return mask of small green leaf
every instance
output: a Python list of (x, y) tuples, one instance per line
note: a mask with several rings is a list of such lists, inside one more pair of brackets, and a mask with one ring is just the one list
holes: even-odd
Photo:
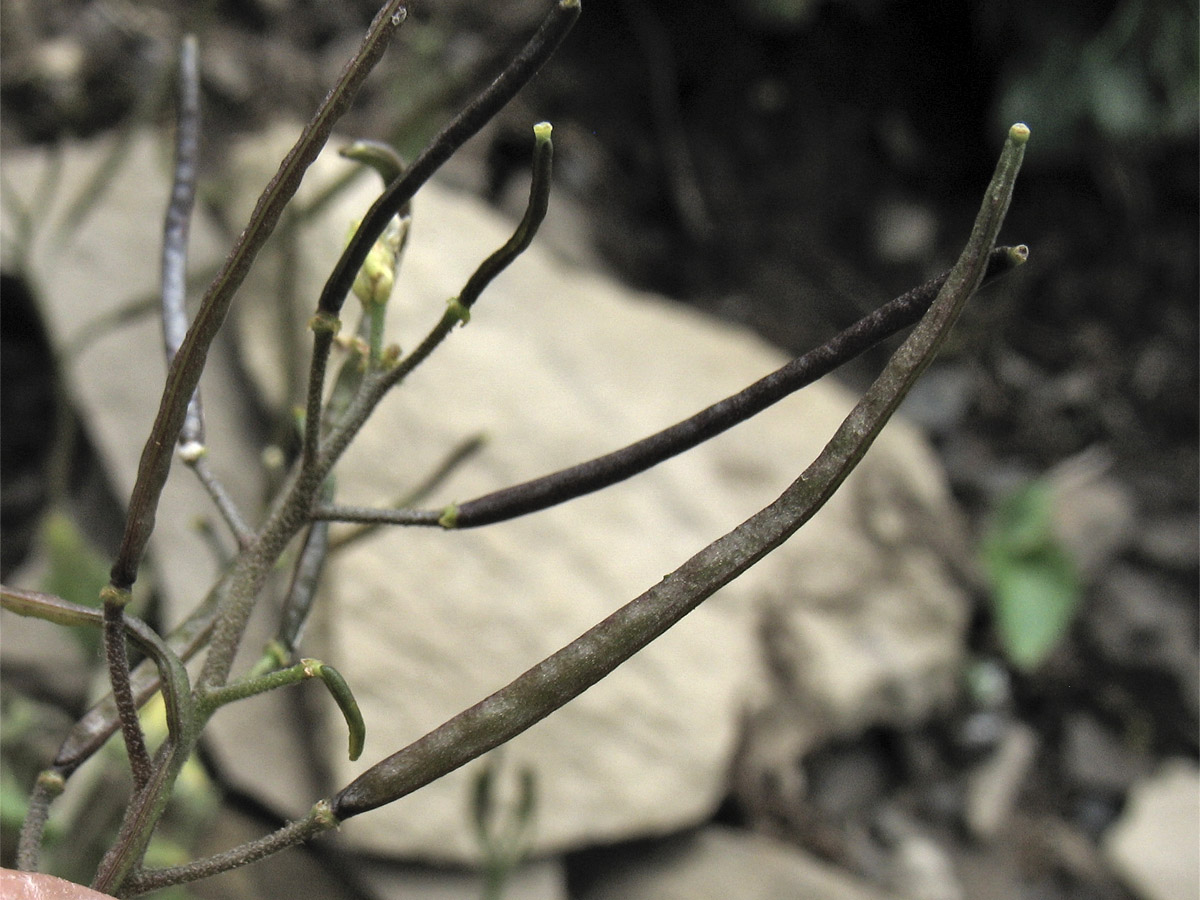
[(984, 543), (984, 562), (991, 589), (991, 598), (998, 634), (1005, 652), (1013, 664), (1024, 671), (1036, 669), (1059, 644), (1074, 619), (1082, 594), (1074, 562), (1056, 539), (1052, 524), (1052, 500), (1045, 482), (1033, 482), (1002, 503)]

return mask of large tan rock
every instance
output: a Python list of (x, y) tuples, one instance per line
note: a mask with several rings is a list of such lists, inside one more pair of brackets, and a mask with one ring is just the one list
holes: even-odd
[[(537, 853), (680, 829), (706, 819), (724, 796), (746, 719), (755, 719), (745, 765), (762, 771), (785, 767), (815, 741), (877, 721), (914, 722), (949, 694), (960, 659), (966, 605), (944, 562), (956, 520), (936, 462), (916, 430), (896, 421), (820, 516), (781, 549), (607, 679), (506, 747), (505, 771), (528, 767), (538, 775)], [(363, 760), (348, 764), (336, 716), (296, 737), (263, 700), (220, 714), (213, 722), (218, 754), (238, 780), (289, 812), (301, 812), (314, 800), (311, 775), (293, 741), (321, 734), (318, 755), (333, 767), (330, 789), (488, 694), (589, 627), (773, 499), (817, 454), (855, 398), (827, 380), (683, 457), (605, 492), (524, 519), (476, 531), (384, 530), (333, 559), (306, 650), (337, 666), (355, 689), (369, 727)], [(433, 505), (464, 499), (616, 448), (694, 412), (777, 367), (783, 356), (750, 334), (563, 262), (535, 246), (484, 295), (469, 324), (384, 403), (336, 472), (342, 501), (383, 504), (421, 479), (460, 440), (483, 430), (490, 443), (431, 499)], [(474, 199), (434, 183), (417, 196), (412, 237), (390, 311), (396, 340), (411, 348), (479, 262), (506, 239), (512, 226)], [(296, 278), (298, 306), (282, 313), (270, 281), (251, 283), (239, 301), (238, 341), (265, 397), (296, 399), (279, 373), (307, 355), (295, 348), (328, 266), (378, 188), (371, 177), (346, 193), (305, 234), (290, 271)], [(391, 806), (346, 823), (344, 836), (376, 853), (469, 863), (479, 854), (466, 817), (472, 765)], [(161, 211), (155, 201), (144, 211), (92, 217), (86, 255), (38, 263), (51, 302), (65, 293), (58, 279), (111, 248), (153, 247)], [(99, 422), (127, 403), (153, 409), (162, 379), (120, 372), (133, 382), (115, 400), (102, 387), (104, 366), (75, 381), (81, 400)], [(124, 488), (139, 450), (144, 416), (99, 434)], [(128, 205), (145, 193), (146, 170), (120, 172), (107, 197)], [(164, 536), (179, 540), (200, 502), (164, 508)], [(168, 574), (196, 551), (159, 542), (160, 564)], [(342, 171), (345, 162), (324, 157), (305, 184), (308, 191)], [(269, 173), (244, 174), (238, 193), (251, 200)], [(195, 596), (196, 575), (168, 585), (183, 600)], [(64, 170), (71, 173), (95, 149), (80, 149)], [(123, 349), (128, 357), (156, 354), (141, 343)], [(268, 141), (250, 156), (279, 158)], [(122, 261), (125, 269), (152, 266), (140, 257)], [(106, 292), (127, 286), (113, 271)]]

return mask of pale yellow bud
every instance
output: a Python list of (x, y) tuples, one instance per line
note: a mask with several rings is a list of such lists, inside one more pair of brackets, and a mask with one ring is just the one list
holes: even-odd
[[(369, 252), (353, 283), (353, 292), (365, 306), (385, 304), (389, 299), (394, 283), (401, 250), (408, 227), (408, 218), (394, 217)], [(351, 235), (357, 227), (356, 223), (351, 230)]]

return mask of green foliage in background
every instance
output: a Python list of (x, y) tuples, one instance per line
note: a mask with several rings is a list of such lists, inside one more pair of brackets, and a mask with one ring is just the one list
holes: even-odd
[(42, 586), (43, 590), (73, 602), (91, 606), (97, 605), (98, 591), (108, 582), (109, 564), (89, 542), (75, 522), (63, 512), (52, 512), (45, 517), (41, 531), (41, 542), (47, 558), (47, 569)]
[[(40, 533), (40, 543), (46, 562), (46, 571), (43, 577), (41, 590), (85, 606), (96, 606), (99, 591), (108, 581), (109, 565), (84, 534), (77, 523), (65, 512), (58, 510), (47, 514), (43, 520)], [(75, 627), (68, 630), (91, 657), (98, 657), (101, 646), (100, 633), (94, 628)]]
[(1053, 503), (1049, 485), (1044, 481), (1034, 481), (1005, 499), (999, 506), (983, 543), (983, 555), (997, 631), (1005, 654), (1018, 669), (1029, 671), (1037, 668), (1061, 642), (1077, 611), (1082, 594), (1080, 581), (1074, 562), (1056, 537), (1053, 525)]
[(1034, 54), (1011, 60), (1001, 87), (995, 120), (1007, 123), (1016, 109), (1038, 133), (1045, 154), (1067, 153), (1080, 146), (1080, 140), (1096, 135), (1113, 142), (1169, 140), (1194, 136), (1200, 118), (1200, 61), (1196, 4), (1182, 0), (1128, 0), (1117, 7), (1099, 31), (1090, 35), (1079, 31), (1079, 19), (1038, 22), (1038, 35), (1029, 38), (1038, 49)]

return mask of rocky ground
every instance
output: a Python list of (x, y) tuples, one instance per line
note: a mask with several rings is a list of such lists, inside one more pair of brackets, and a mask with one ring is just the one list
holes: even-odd
[[(546, 118), (555, 122), (561, 204), (585, 211), (556, 238), (626, 280), (751, 327), (786, 351), (802, 351), (877, 303), (953, 262), (1009, 121), (1026, 120), (1035, 134), (1003, 239), (1030, 245), (1031, 263), (974, 302), (946, 353), (905, 409), (935, 442), (976, 550), (1007, 494), (1043, 478), (1055, 499), (1055, 538), (1074, 560), (1083, 598), (1074, 624), (1042, 665), (1026, 672), (1006, 660), (988, 587), (974, 557), (963, 562), (971, 595), (970, 682), (955, 705), (917, 724), (881, 725), (816, 748), (794, 761), (797, 793), (733, 789), (711, 828), (669, 842), (589, 849), (566, 860), (571, 897), (635, 896), (614, 872), (721, 883), (697, 863), (717, 844), (734, 860), (751, 832), (806, 852), (899, 897), (1166, 898), (1194, 896), (1197, 881), (1163, 885), (1142, 831), (1169, 823), (1172, 802), (1195, 820), (1197, 737), (1197, 179), (1195, 10), (1176, 4), (956, 6), (953, 11), (897, 0), (770, 4), (721, 0), (658, 8), (629, 2), (590, 5), (563, 51), (526, 94), (465, 153), (452, 175), (504, 208), (519, 202), (529, 123)], [(5, 151), (163, 117), (161, 83), (178, 25), (173, 5), (12, 1), (4, 4), (1, 135)], [(219, 172), (231, 140), (285, 114), (304, 116), (324, 91), (370, 16), (370, 3), (312, 5), (263, 1), (212, 5), (195, 22), (203, 40), (208, 169)], [(537, 23), (540, 2), (478, 3), (421, 4), (344, 130), (392, 139), (410, 153)], [(644, 896), (705, 896), (681, 880), (660, 882)], [(884, 357), (874, 353), (844, 376), (861, 387)], [(6, 396), (13, 320), (6, 281), (4, 315)], [(6, 405), (4, 468), (20, 456)], [(777, 871), (755, 855), (754, 872)]]

